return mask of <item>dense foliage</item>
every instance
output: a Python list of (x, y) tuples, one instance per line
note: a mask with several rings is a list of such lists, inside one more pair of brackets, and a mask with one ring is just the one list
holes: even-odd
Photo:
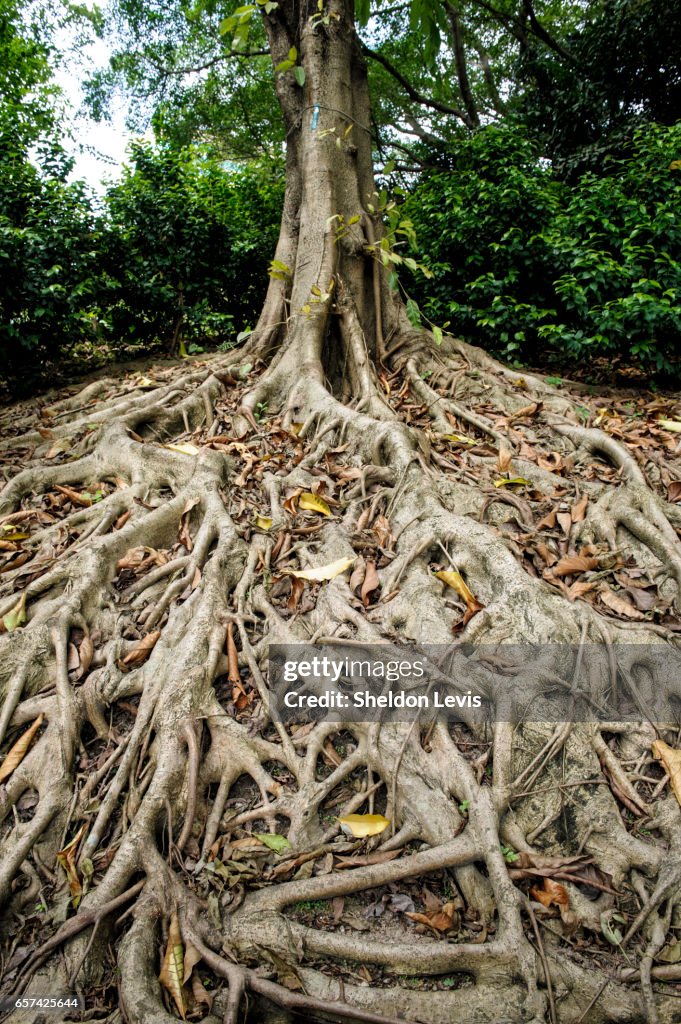
[(678, 372), (681, 328), (681, 124), (670, 128), (652, 125), (639, 129), (621, 157), (608, 157), (599, 173), (585, 172), (572, 183), (560, 182), (519, 126), (484, 128), (459, 146), (454, 170), (425, 177), (406, 202), (406, 211), (416, 227), (420, 251), (426, 253), (436, 277), (416, 286), (415, 295), (427, 316), (435, 322), (450, 321), (452, 331), (502, 355), (536, 363), (548, 356), (579, 359), (617, 355), (650, 371)]
[(224, 344), (256, 318), (267, 281), (267, 265), (276, 244), (283, 190), (280, 167), (275, 163), (253, 163), (240, 170), (227, 170), (202, 149), (138, 144), (133, 147), (131, 165), (125, 169), (121, 181), (108, 190), (101, 222), (105, 241), (102, 292), (106, 297), (105, 317), (111, 340), (137, 345), (170, 340), (176, 350), (186, 341), (189, 345)]
[[(427, 318), (510, 359), (618, 357), (650, 371), (677, 374), (681, 319), (681, 167), (681, 128), (674, 123), (681, 103), (681, 29), (672, 0), (572, 0), (566, 3), (526, 0), (413, 0), (407, 19), (401, 6), (388, 5), (381, 20), (367, 0), (357, 0), (372, 84), (377, 164), (396, 168), (382, 183), (403, 186), (403, 217), (414, 222), (418, 240), (417, 259), (430, 264), (435, 276), (403, 281)], [(84, 18), (98, 30), (98, 15), (64, 0), (0, 0), (0, 358), (5, 376), (43, 373), (65, 357), (82, 365), (159, 345), (179, 352), (232, 343), (257, 317), (276, 240), (283, 194), (282, 125), (272, 85), (286, 70), (273, 71), (257, 4), (246, 4), (236, 16), (212, 0), (151, 4), (137, 0), (112, 0), (110, 29), (117, 48), (108, 71), (89, 81), (90, 109), (102, 113), (113, 87), (125, 85), (139, 124), (151, 118), (157, 142), (133, 146), (128, 167), (100, 200), (69, 178), (71, 163), (62, 147), (65, 121), (52, 73), (60, 55), (53, 42), (59, 18)]]

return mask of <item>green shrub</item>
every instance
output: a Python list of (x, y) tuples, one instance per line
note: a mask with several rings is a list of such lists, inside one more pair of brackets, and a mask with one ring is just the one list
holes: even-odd
[(407, 200), (405, 213), (414, 222), (420, 247), (436, 276), (413, 293), (432, 321), (451, 321), (451, 330), (507, 358), (536, 362), (551, 354), (576, 359), (595, 356), (620, 357), (649, 371), (680, 374), (681, 300), (681, 127), (648, 126), (636, 132), (628, 152), (607, 161), (599, 176), (590, 171), (571, 185), (558, 181), (517, 127), (485, 128), (461, 145), (455, 171), (432, 176), (418, 185)]

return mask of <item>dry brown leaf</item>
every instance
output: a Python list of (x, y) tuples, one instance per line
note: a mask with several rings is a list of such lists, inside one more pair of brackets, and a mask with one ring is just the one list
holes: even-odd
[(356, 857), (338, 857), (336, 861), (336, 867), (340, 869), (359, 867), (385, 863), (397, 857), (403, 851), (399, 850), (378, 850), (368, 854)]
[(377, 516), (372, 527), (372, 531), (376, 537), (380, 547), (390, 550), (394, 541), (389, 521), (383, 514)]
[(598, 585), (595, 581), (591, 582), (576, 581), (569, 588), (567, 596), (572, 601), (581, 597), (592, 590)]
[(540, 468), (546, 471), (554, 473), (558, 473), (562, 470), (564, 465), (562, 457), (558, 452), (550, 452), (547, 454), (538, 454), (537, 459), (537, 463)]
[(122, 665), (129, 669), (142, 663), (147, 659), (161, 635), (161, 630), (156, 630), (140, 640), (122, 660)]
[(581, 522), (586, 518), (586, 510), (588, 503), (588, 495), (583, 495), (578, 502), (573, 505), (571, 509), (571, 519), (573, 523)]
[(564, 886), (548, 878), (544, 878), (544, 889), (534, 888), (530, 889), (533, 898), (547, 908), (554, 904), (558, 906), (569, 906), (568, 894)]
[(628, 600), (608, 587), (604, 585), (599, 591), (600, 598), (603, 603), (618, 615), (635, 620), (642, 620), (646, 617), (637, 607)]
[(537, 525), (537, 529), (541, 529), (545, 528), (552, 529), (556, 526), (556, 510), (551, 510), (548, 514), (538, 521)]
[(370, 595), (379, 588), (380, 584), (375, 564), (372, 560), (367, 561), (365, 578), (361, 588), (360, 597), (365, 608), (370, 602)]
[(0, 782), (4, 781), (18, 766), (25, 756), (37, 732), (44, 720), (42, 713), (21, 736), (12, 747), (7, 754), (0, 768)]
[(202, 957), (198, 950), (188, 941), (184, 955), (184, 961), (183, 984), (187, 982), (191, 976), (194, 966), (201, 961)]
[(228, 680), (233, 685), (240, 684), (241, 679), (238, 662), (238, 654), (233, 634), (233, 623), (229, 622), (227, 628), (227, 633), (226, 637), (227, 643), (228, 671)]
[(572, 518), (570, 513), (558, 512), (556, 518), (565, 536), (568, 536), (570, 532), (572, 524)]
[(670, 783), (675, 796), (681, 806), (681, 750), (674, 749), (662, 740), (655, 740), (652, 745), (652, 750), (654, 757), (661, 761), (670, 779)]
[(502, 442), (499, 447), (497, 465), (499, 472), (508, 474), (510, 467), (513, 456), (513, 452), (507, 445)]
[(186, 1003), (183, 989), (184, 969), (184, 951), (177, 913), (173, 912), (170, 924), (167, 945), (159, 977), (160, 982), (170, 994), (182, 1019), (186, 1020)]
[(353, 594), (356, 593), (358, 587), (362, 586), (366, 573), (366, 560), (360, 555), (358, 557), (350, 577), (349, 586)]
[(55, 485), (55, 490), (68, 498), (74, 504), (84, 507), (89, 507), (93, 504), (91, 496), (85, 497), (79, 492), (69, 487), (59, 485)]
[(425, 913), (407, 912), (404, 915), (417, 923), (423, 924), (441, 933), (447, 932), (459, 927), (460, 920), (456, 904), (453, 902), (448, 902), (434, 910)]
[(671, 481), (668, 486), (668, 500), (671, 502), (678, 502), (681, 498), (681, 481)]
[(192, 993), (196, 1002), (199, 1004), (204, 1003), (207, 1007), (210, 1014), (215, 996), (206, 989), (198, 973), (193, 973), (191, 981)]
[(90, 635), (85, 635), (80, 645), (79, 654), (81, 673), (85, 674), (88, 670), (92, 662), (94, 655), (94, 646)]
[(579, 555), (567, 555), (560, 559), (554, 567), (552, 571), (555, 576), (563, 576), (582, 573), (582, 572), (594, 570), (598, 567), (599, 559), (593, 556)]

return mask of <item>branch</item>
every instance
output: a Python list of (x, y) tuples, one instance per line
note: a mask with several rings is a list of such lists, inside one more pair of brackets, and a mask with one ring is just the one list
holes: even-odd
[(549, 33), (538, 20), (532, 4), (532, 0), (523, 0), (523, 6), (529, 18), (532, 29), (534, 35), (545, 43), (552, 50), (572, 64), (578, 64), (577, 59), (556, 40)]
[(461, 22), (458, 9), (450, 0), (445, 0), (445, 7), (452, 35), (453, 50), (456, 64), (458, 81), (462, 98), (471, 123), (477, 128), (480, 123), (480, 118), (471, 87), (467, 69)]
[(362, 43), (362, 52), (382, 65), (402, 86), (409, 97), (419, 104), (457, 117), (468, 127), (474, 127), (467, 112), (437, 100), (429, 98), (418, 92), (387, 58), (366, 46)]
[(268, 48), (250, 51), (224, 51), (200, 64), (195, 66), (176, 68), (170, 68), (160, 62), (149, 54), (139, 53), (133, 55), (145, 60), (153, 66), (159, 74), (165, 77), (195, 74), (208, 69), (223, 61), (239, 57), (269, 56), (270, 52)]

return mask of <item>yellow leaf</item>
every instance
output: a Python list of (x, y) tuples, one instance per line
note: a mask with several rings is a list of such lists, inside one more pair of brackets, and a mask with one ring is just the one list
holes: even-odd
[(531, 482), (522, 477), (516, 477), (514, 478), (500, 478), (494, 481), (494, 487), (516, 486), (531, 486)]
[(157, 382), (146, 376), (141, 376), (137, 381), (135, 385), (137, 387), (146, 389), (149, 388), (154, 388), (158, 386)]
[(476, 440), (464, 435), (450, 433), (442, 435), (444, 439), (456, 443), (474, 446), (478, 443)]
[(2, 621), (7, 632), (11, 632), (26, 622), (26, 614), (25, 610), (26, 604), (26, 592), (24, 592), (15, 606), (3, 617)]
[(658, 426), (672, 432), (681, 432), (681, 421), (677, 420), (663, 419), (657, 421)]
[(298, 436), (303, 426), (303, 422), (292, 422), (289, 429), (292, 434)]
[(0, 768), (0, 782), (4, 781), (18, 766), (25, 756), (36, 733), (42, 724), (44, 716), (41, 714), (23, 734), (12, 747), (7, 754)]
[(344, 833), (357, 838), (363, 838), (380, 834), (390, 825), (390, 820), (379, 814), (369, 814), (365, 815), (357, 814), (350, 814), (337, 819)]
[(458, 571), (452, 570), (435, 572), (436, 577), (441, 580), (454, 589), (465, 602), (469, 606), (476, 603), (476, 599)]
[(24, 531), (18, 530), (11, 524), (5, 524), (0, 527), (0, 531), (2, 531), (2, 540), (12, 542), (24, 540), (29, 538), (30, 534)]
[(163, 445), (166, 449), (184, 454), (191, 455), (199, 454), (200, 449), (191, 443), (179, 443), (177, 444), (171, 444)]
[(328, 581), (343, 573), (353, 565), (355, 559), (349, 558), (344, 558), (314, 569), (297, 571), (293, 570), (287, 570), (285, 574), (294, 576), (296, 578), (317, 582)]
[(671, 786), (678, 802), (681, 806), (681, 750), (674, 749), (665, 742), (661, 740), (655, 740), (652, 745), (652, 751), (654, 756), (661, 761), (670, 779)]
[(254, 522), (256, 527), (263, 530), (268, 531), (271, 529), (273, 521), (271, 518), (257, 514), (256, 514)]
[(82, 895), (82, 885), (78, 873), (76, 862), (76, 857), (77, 849), (81, 839), (87, 828), (87, 824), (83, 824), (74, 838), (60, 851), (56, 855), (57, 861), (64, 870), (67, 876), (72, 901), (74, 908), (78, 908)]
[(299, 504), (299, 509), (317, 512), (326, 516), (331, 515), (331, 511), (329, 505), (322, 499), (316, 495), (309, 492), (305, 492), (300, 495)]
[(177, 913), (172, 913), (167, 945), (159, 977), (160, 982), (170, 994), (182, 1019), (186, 1020), (186, 1006), (183, 988), (184, 970), (184, 951)]

